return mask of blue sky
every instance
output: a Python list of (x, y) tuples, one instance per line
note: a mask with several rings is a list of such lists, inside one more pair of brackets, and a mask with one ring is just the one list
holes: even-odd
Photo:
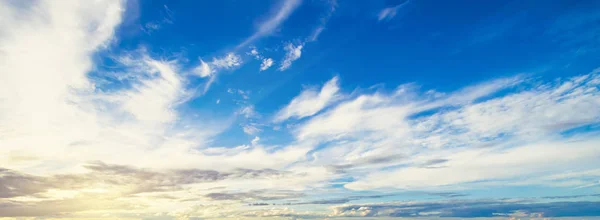
[(54, 219), (330, 219), (457, 218), (597, 218), (600, 214), (600, 73), (597, 62), (600, 55), (600, 4), (595, 1), (434, 1), (427, 0), (371, 1), (314, 0), (216, 1), (37, 1), (23, 2), (0, 1), (0, 81), (0, 217)]

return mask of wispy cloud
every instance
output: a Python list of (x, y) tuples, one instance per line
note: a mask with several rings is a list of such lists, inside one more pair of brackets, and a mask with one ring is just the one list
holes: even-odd
[(213, 59), (209, 64), (200, 59), (200, 64), (192, 70), (193, 73), (203, 78), (210, 77), (205, 84), (204, 88), (203, 93), (207, 92), (212, 84), (215, 80), (219, 72), (225, 70), (231, 70), (236, 68), (240, 66), (243, 62), (241, 56), (234, 53), (229, 53), (222, 57), (213, 57)]
[(378, 15), (378, 21), (386, 21), (390, 20), (394, 17), (396, 16), (398, 10), (404, 6), (405, 5), (409, 3), (409, 1), (408, 0), (400, 4), (390, 7), (385, 8), (380, 11)]
[(173, 11), (170, 10), (167, 5), (163, 5), (163, 10), (159, 13), (163, 15), (163, 19), (158, 21), (150, 21), (145, 23), (141, 28), (142, 31), (149, 35), (161, 29), (166, 25), (169, 24), (173, 24), (174, 20), (175, 20)]
[[(582, 110), (598, 108), (600, 104), (597, 100), (598, 71), (569, 79), (557, 84), (539, 85), (525, 91), (510, 90), (511, 86), (526, 83), (520, 77), (497, 80), (468, 88), (446, 95), (429, 97), (405, 92), (405, 87), (400, 87), (401, 93), (361, 95), (353, 99), (339, 103), (336, 107), (312, 117), (294, 130), (299, 140), (319, 140), (327, 145), (313, 154), (316, 163), (342, 165), (345, 169), (352, 168), (351, 173), (369, 172), (365, 177), (347, 184), (347, 188), (358, 190), (390, 187), (407, 188), (442, 186), (465, 183), (517, 178), (521, 177), (542, 178), (544, 174), (551, 171), (584, 170), (591, 169), (587, 162), (600, 153), (594, 146), (598, 144), (598, 139), (577, 140), (561, 139), (559, 133), (571, 129), (600, 122), (600, 114)], [(360, 162), (366, 159), (387, 155), (398, 155), (399, 160), (388, 160), (377, 164)], [(377, 169), (395, 165), (400, 167), (383, 171)], [(492, 97), (501, 90), (509, 94), (499, 97)], [(387, 178), (402, 175), (402, 179)], [(582, 111), (574, 113), (574, 106)], [(532, 153), (543, 150), (544, 154)]]
[(243, 42), (236, 47), (241, 48), (245, 47), (252, 42), (257, 39), (270, 34), (284, 22), (293, 12), (301, 3), (301, 0), (286, 0), (282, 1), (279, 7), (273, 15), (259, 25), (257, 31)]
[(295, 46), (293, 43), (289, 43), (283, 48), (286, 52), (286, 54), (279, 68), (280, 71), (283, 71), (287, 69), (291, 66), (293, 62), (301, 57), (302, 53), (302, 49), (304, 45), (304, 43)]
[(274, 119), (275, 122), (278, 122), (286, 120), (290, 118), (295, 118), (300, 119), (306, 117), (311, 116), (317, 113), (332, 103), (335, 99), (339, 97), (338, 90), (339, 92), (338, 77), (336, 76), (323, 85), (319, 92), (315, 88), (311, 88), (304, 90), (296, 97), (285, 107), (279, 111), (276, 115)]
[(322, 32), (324, 31), (329, 20), (335, 11), (338, 5), (337, 4), (337, 0), (328, 0), (327, 3), (328, 7), (327, 11), (324, 16), (320, 18), (320, 25), (315, 28), (312, 33), (308, 38), (307, 41), (308, 42), (316, 41)]

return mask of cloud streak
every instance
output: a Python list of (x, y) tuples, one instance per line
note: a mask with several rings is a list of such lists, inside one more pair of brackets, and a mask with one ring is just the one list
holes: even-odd
[(380, 11), (378, 15), (378, 21), (388, 21), (395, 17), (397, 13), (397, 11), (405, 5), (409, 3), (409, 1), (408, 0), (400, 4), (390, 7), (385, 8)]
[(247, 46), (252, 42), (260, 38), (270, 34), (278, 28), (293, 12), (302, 2), (301, 0), (284, 0), (281, 4), (275, 13), (270, 17), (259, 25), (258, 28), (254, 34), (248, 38), (243, 42), (237, 46), (238, 49)]

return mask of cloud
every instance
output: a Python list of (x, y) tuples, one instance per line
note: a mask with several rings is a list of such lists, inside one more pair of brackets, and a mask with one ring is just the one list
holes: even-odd
[(167, 192), (180, 190), (189, 185), (193, 184), (215, 182), (230, 179), (246, 179), (279, 178), (292, 173), (269, 169), (262, 169), (258, 170), (250, 169), (234, 169), (227, 172), (221, 172), (213, 170), (187, 169), (181, 169), (163, 170), (157, 171), (129, 166), (121, 165), (106, 164), (102, 162), (92, 162), (82, 166), (88, 171), (80, 174), (59, 174), (48, 176), (37, 176), (29, 175), (6, 169), (0, 169), (0, 198), (11, 198), (24, 196), (41, 197), (54, 190), (76, 190), (93, 188), (102, 185), (103, 188), (112, 190), (112, 192), (124, 197), (147, 192)]
[(316, 114), (329, 105), (339, 97), (338, 93), (339, 89), (338, 81), (338, 77), (336, 76), (323, 85), (320, 91), (310, 88), (303, 91), (297, 96), (285, 107), (279, 111), (276, 115), (274, 119), (275, 122), (278, 122), (286, 120), (290, 118), (295, 118), (299, 119), (310, 116)]
[(259, 53), (255, 47), (252, 47), (252, 50), (248, 53), (253, 56), (257, 59), (260, 59), (261, 57)]
[(259, 144), (260, 139), (257, 135), (251, 142), (252, 145), (256, 145)]
[(38, 193), (44, 191), (45, 189), (39, 178), (32, 176), (19, 173), (11, 170), (0, 168), (0, 198), (9, 198), (27, 195)]
[(271, 67), (274, 63), (274, 62), (272, 58), (265, 57), (259, 53), (255, 46), (250, 48), (252, 48), (250, 52), (246, 53), (251, 56), (252, 56), (257, 60), (262, 60), (260, 67), (260, 71), (262, 71), (266, 70)]
[[(273, 179), (282, 178), (291, 173), (268, 169), (257, 170), (247, 169), (237, 169), (230, 172), (221, 172), (210, 170), (188, 169), (155, 171), (127, 166), (106, 164), (101, 162), (85, 164), (86, 172), (77, 174), (60, 174), (48, 176), (32, 176), (5, 169), (0, 169), (0, 216), (36, 216), (59, 215), (67, 216), (72, 213), (90, 210), (119, 210), (126, 209), (130, 210), (146, 208), (137, 203), (142, 202), (141, 198), (155, 200), (159, 198), (169, 201), (176, 201), (186, 197), (178, 193), (184, 191), (188, 196), (195, 196), (194, 185), (205, 183), (221, 182), (230, 179), (237, 181), (248, 179)], [(303, 195), (299, 193), (295, 193), (284, 191), (267, 191), (253, 190), (247, 193), (237, 195), (236, 198), (247, 199), (241, 196), (246, 194), (248, 198), (267, 199), (285, 198)], [(218, 193), (213, 193), (208, 196), (217, 199)], [(11, 200), (1, 200), (6, 197)]]
[(174, 18), (173, 12), (165, 5), (163, 7), (165, 12), (160, 14), (164, 14), (164, 16), (162, 20), (158, 21), (154, 21), (146, 22), (141, 28), (142, 31), (149, 35), (158, 30), (162, 29), (165, 25), (169, 24), (173, 24)]
[(254, 106), (252, 105), (247, 105), (249, 106), (245, 106), (239, 111), (239, 115), (240, 114), (246, 118), (250, 118), (255, 117), (259, 114), (254, 110)]
[(211, 69), (210, 65), (205, 62), (202, 60), (199, 61), (201, 62), (199, 66), (195, 68), (193, 72), (202, 78), (211, 76), (213, 71)]
[(262, 130), (262, 129), (252, 124), (245, 124), (247, 125), (243, 125), (242, 128), (244, 132), (245, 133), (249, 135), (255, 135), (261, 132)]
[(305, 194), (291, 191), (267, 191), (258, 190), (249, 192), (241, 193), (210, 193), (205, 196), (214, 200), (237, 200), (241, 201), (254, 200), (263, 200), (261, 201), (277, 200), (293, 198), (298, 198), (303, 196)]
[(292, 62), (300, 58), (302, 53), (302, 49), (304, 45), (305, 44), (300, 44), (296, 46), (295, 46), (291, 43), (289, 43), (289, 44), (285, 46), (286, 55), (285, 55), (284, 59), (281, 63), (280, 67), (279, 68), (280, 71), (283, 71), (289, 68), (292, 64)]
[[(305, 154), (309, 147), (302, 144), (274, 150), (258, 146), (219, 153), (209, 150), (208, 143), (231, 123), (226, 120), (212, 119), (202, 115), (181, 114), (179, 107), (192, 95), (186, 73), (182, 74), (181, 61), (151, 57), (143, 48), (135, 51), (110, 51), (116, 67), (110, 70), (92, 64), (92, 55), (109, 46), (124, 9), (121, 1), (96, 1), (90, 4), (73, 2), (66, 4), (50, 1), (37, 1), (30, 7), (17, 7), (4, 2), (0, 4), (6, 19), (0, 23), (3, 33), (0, 39), (1, 45), (11, 45), (0, 48), (5, 56), (1, 61), (0, 69), (11, 74), (0, 74), (0, 130), (4, 131), (0, 138), (0, 158), (5, 168), (36, 176), (75, 172), (83, 172), (79, 165), (95, 161), (154, 170), (214, 167), (217, 172), (228, 172), (240, 167), (250, 169), (281, 168)], [(208, 63), (212, 68), (232, 69), (242, 64), (238, 55), (229, 54)], [(28, 194), (28, 190), (14, 191), (8, 188), (2, 189), (5, 196)], [(300, 182), (292, 182), (284, 186), (298, 188)], [(234, 187), (246, 187), (235, 183), (223, 183)], [(78, 189), (67, 193), (82, 193)], [(53, 194), (48, 198), (59, 198)]]
[[(401, 85), (393, 91), (356, 92), (342, 99), (337, 76), (319, 88), (306, 88), (275, 115), (281, 120), (300, 119), (283, 138), (257, 136), (246, 144), (235, 146), (221, 146), (220, 135), (238, 120), (246, 133), (258, 133), (265, 125), (257, 122), (259, 115), (250, 101), (249, 91), (234, 90), (239, 108), (226, 119), (214, 118), (204, 111), (189, 113), (188, 102), (195, 92), (192, 83), (203, 77), (207, 89), (220, 73), (238, 68), (244, 63), (239, 55), (231, 53), (199, 61), (197, 67), (187, 68), (186, 59), (169, 59), (151, 55), (152, 48), (126, 51), (114, 47), (114, 33), (120, 23), (125, 6), (122, 1), (65, 2), (41, 0), (26, 6), (1, 0), (0, 71), (0, 80), (0, 177), (0, 215), (13, 217), (116, 218), (202, 218), (331, 217), (325, 206), (358, 200), (381, 198), (372, 191), (448, 187), (452, 193), (424, 190), (424, 195), (456, 199), (466, 194), (456, 189), (505, 186), (540, 185), (590, 191), (600, 178), (596, 160), (600, 154), (598, 149), (597, 126), (600, 122), (598, 91), (600, 80), (597, 71), (575, 77), (545, 82), (520, 76), (492, 80), (452, 91), (420, 91), (416, 84)], [(443, 202), (420, 203), (418, 208), (401, 204), (366, 204), (337, 209), (341, 216), (368, 213), (403, 215), (400, 209), (426, 216), (446, 215), (457, 216), (487, 215), (491, 210), (501, 216), (542, 214), (551, 216), (598, 214), (590, 211), (596, 203), (536, 203), (532, 201), (503, 202), (497, 201), (454, 201), (461, 206), (448, 209)], [(298, 210), (282, 207), (245, 205), (244, 199), (260, 204), (264, 200), (283, 206), (295, 204)], [(288, 44), (291, 62), (301, 56), (302, 44)], [(359, 196), (326, 197), (324, 192), (355, 193)], [(106, 54), (111, 63), (110, 68), (93, 62)], [(582, 208), (583, 212), (574, 214), (568, 206)], [(549, 199), (583, 199), (563, 196)]]
[(540, 203), (529, 203), (525, 201), (479, 200), (454, 200), (452, 201), (426, 202), (403, 202), (378, 204), (348, 205), (333, 207), (333, 216), (344, 217), (370, 217), (374, 216), (383, 217), (417, 217), (421, 216), (436, 217), (457, 217), (462, 218), (485, 217), (512, 216), (523, 217), (535, 217), (539, 218), (544, 217), (581, 216), (597, 216), (600, 212), (596, 209), (592, 207), (599, 205), (598, 202), (562, 202)]
[(160, 123), (171, 122), (176, 119), (176, 114), (172, 108), (174, 104), (185, 95), (183, 91), (182, 79), (178, 75), (174, 66), (167, 63), (144, 58), (143, 62), (145, 62), (148, 68), (148, 74), (158, 73), (158, 76), (142, 80), (134, 84), (133, 88), (128, 91), (124, 94), (115, 94), (111, 97), (119, 104), (122, 105), (123, 109), (140, 121), (149, 122), (156, 122)]
[(327, 1), (328, 9), (324, 16), (320, 18), (320, 25), (315, 28), (310, 36), (308, 37), (307, 42), (311, 42), (316, 41), (322, 32), (324, 31), (327, 24), (329, 20), (335, 11), (337, 7), (337, 0), (329, 0)]
[(269, 58), (266, 58), (262, 60), (262, 62), (260, 66), (260, 71), (262, 71), (266, 70), (271, 67), (274, 63), (273, 59)]
[(210, 77), (208, 81), (205, 84), (204, 88), (203, 93), (207, 92), (219, 73), (224, 70), (231, 70), (236, 68), (240, 66), (243, 62), (240, 56), (234, 53), (228, 53), (222, 57), (213, 57), (213, 59), (209, 64), (200, 59), (200, 64), (192, 70), (193, 73), (203, 78)]
[(302, 0), (284, 0), (281, 4), (275, 13), (270, 17), (259, 25), (257, 31), (243, 42), (236, 47), (241, 48), (246, 46), (253, 41), (270, 34), (286, 20), (300, 4)]
[[(564, 179), (548, 181), (532, 181), (543, 177), (548, 172), (558, 173), (570, 170), (588, 170), (594, 168), (588, 165), (600, 152), (592, 146), (598, 145), (598, 139), (591, 138), (563, 137), (561, 133), (583, 126), (600, 123), (600, 114), (585, 110), (598, 108), (600, 104), (597, 100), (598, 71), (548, 84), (524, 80), (521, 76), (494, 80), (449, 93), (433, 95), (429, 92), (422, 95), (406, 86), (402, 86), (392, 93), (364, 94), (342, 102), (298, 125), (294, 130), (297, 140), (317, 140), (324, 145), (312, 153), (312, 163), (329, 166), (340, 175), (360, 177), (344, 187), (355, 190), (364, 190), (389, 187), (406, 189), (427, 188), (476, 182), (490, 184), (500, 180), (497, 184), (505, 184), (515, 178), (532, 178), (521, 184), (553, 184), (566, 183)], [(364, 163), (371, 158), (382, 158), (395, 154), (395, 159), (383, 160), (379, 163)], [(530, 89), (514, 90), (516, 85)], [(399, 180), (393, 176), (403, 176)], [(511, 181), (514, 185), (521, 181)]]
[(55, 216), (60, 215), (65, 217), (71, 213), (85, 211), (104, 210), (109, 211), (113, 211), (121, 209), (132, 209), (137, 206), (122, 201), (118, 201), (114, 198), (109, 199), (103, 198), (97, 198), (93, 199), (87, 198), (65, 198), (67, 199), (49, 200), (42, 202), (32, 202), (24, 201), (10, 202), (0, 201), (0, 217), (32, 217), (34, 218), (40, 216)]
[(378, 21), (386, 21), (390, 20), (397, 15), (397, 10), (401, 8), (405, 5), (409, 3), (409, 1), (408, 0), (400, 4), (396, 5), (392, 7), (388, 7), (381, 10), (378, 15)]
[(210, 64), (218, 69), (231, 69), (235, 67), (239, 67), (242, 62), (240, 56), (234, 53), (229, 53), (223, 57), (219, 58), (213, 58), (213, 60)]

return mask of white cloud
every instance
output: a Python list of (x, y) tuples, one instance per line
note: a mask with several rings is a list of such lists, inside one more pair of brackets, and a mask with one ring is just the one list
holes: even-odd
[(262, 62), (260, 66), (260, 71), (262, 71), (266, 70), (271, 67), (274, 63), (273, 59), (269, 58), (266, 58), (262, 60)]
[[(324, 169), (300, 168), (288, 165), (303, 157), (312, 146), (300, 144), (291, 145), (281, 149), (271, 149), (259, 145), (216, 152), (207, 147), (207, 143), (231, 123), (225, 120), (191, 117), (194, 115), (183, 115), (177, 109), (189, 94), (187, 81), (178, 61), (151, 57), (143, 50), (129, 53), (115, 50), (121, 73), (103, 72), (102, 67), (95, 68), (92, 59), (96, 52), (105, 48), (114, 39), (113, 33), (121, 21), (121, 15), (125, 7), (121, 1), (34, 1), (26, 7), (10, 5), (14, 2), (0, 1), (0, 11), (4, 18), (0, 22), (0, 55), (0, 135), (0, 159), (3, 169), (13, 169), (20, 173), (45, 176), (59, 174), (69, 178), (70, 174), (89, 172), (80, 166), (90, 161), (102, 161), (109, 164), (132, 165), (146, 170), (205, 169), (228, 171), (240, 168), (279, 169), (303, 175), (283, 176), (269, 180), (259, 180), (248, 177), (248, 181), (220, 181), (183, 185), (168, 193), (179, 198), (195, 200), (194, 205), (200, 203), (214, 203), (202, 197), (208, 189), (218, 187), (234, 191), (265, 189), (300, 189), (326, 178)], [(97, 185), (74, 189), (52, 189), (33, 196), (3, 199), (17, 209), (40, 213), (35, 209), (53, 210), (48, 204), (59, 207), (54, 214), (69, 217), (97, 207), (112, 207), (115, 214), (156, 213), (167, 213), (192, 206), (188, 203), (177, 200), (153, 198), (163, 192), (154, 192), (132, 196), (124, 195), (128, 186), (116, 186), (98, 181)], [(212, 68), (233, 69), (242, 62), (235, 56), (230, 54), (207, 64)], [(99, 86), (94, 75), (99, 75), (111, 79)], [(118, 198), (122, 202), (107, 206), (106, 198)], [(91, 205), (82, 205), (81, 201), (100, 201)], [(128, 86), (109, 83), (124, 80)], [(68, 214), (59, 208), (69, 207)], [(94, 209), (88, 215), (95, 217)], [(27, 207), (21, 206), (26, 199)], [(116, 75), (127, 75), (123, 79)]]
[(259, 53), (255, 47), (252, 47), (252, 49), (249, 53), (249, 55), (254, 56), (256, 60), (257, 59), (261, 59), (262, 57)]
[(324, 26), (320, 26), (316, 28), (308, 39), (308, 42), (312, 42), (317, 40), (320, 35), (325, 29), (325, 27)]
[(201, 62), (199, 66), (195, 68), (193, 72), (202, 78), (211, 76), (213, 71), (212, 70), (209, 64), (205, 62), (202, 60), (199, 61)]
[(289, 43), (289, 44), (285, 46), (286, 55), (285, 55), (284, 59), (281, 63), (280, 69), (278, 70), (283, 71), (289, 68), (292, 64), (292, 62), (300, 58), (302, 53), (303, 44), (302, 44), (295, 46), (291, 43)]
[(302, 0), (283, 0), (280, 6), (277, 10), (275, 14), (274, 14), (269, 18), (260, 24), (257, 31), (243, 42), (236, 47), (240, 48), (245, 46), (257, 39), (270, 34), (285, 21), (300, 4)]
[(256, 117), (258, 114), (255, 112), (254, 107), (255, 106), (249, 105), (248, 106), (244, 106), (240, 111), (239, 113), (242, 115), (246, 118)]
[(248, 125), (243, 125), (242, 128), (244, 132), (245, 133), (249, 135), (253, 135), (257, 134), (263, 130), (251, 124), (246, 124)]
[[(551, 172), (555, 173), (575, 169), (592, 169), (595, 158), (600, 157), (600, 150), (596, 146), (600, 146), (600, 140), (590, 140), (588, 141), (560, 142), (544, 142), (507, 149), (498, 147), (490, 148), (471, 148), (455, 152), (439, 153), (435, 156), (442, 157), (447, 161), (436, 168), (422, 167), (407, 167), (388, 172), (378, 172), (368, 176), (356, 182), (348, 183), (345, 187), (356, 190), (361, 190), (385, 187), (393, 187), (409, 189), (423, 188), (481, 181), (529, 177)], [(403, 178), (388, 178), (393, 176), (400, 176)]]
[[(600, 108), (600, 92), (597, 88), (598, 71), (552, 84), (541, 84), (525, 80), (521, 77), (501, 79), (466, 88), (446, 95), (424, 96), (401, 87), (394, 93), (365, 94), (339, 104), (334, 108), (319, 114), (298, 126), (294, 131), (298, 140), (314, 140), (327, 145), (313, 154), (315, 164), (346, 167), (344, 172), (358, 180), (348, 184), (347, 188), (363, 190), (384, 187), (414, 188), (439, 186), (451, 184), (464, 184), (474, 181), (495, 181), (516, 178), (542, 178), (544, 174), (565, 172), (571, 170), (585, 170), (593, 168), (592, 161), (600, 152), (595, 146), (599, 144), (599, 140), (588, 137), (576, 138), (564, 138), (559, 133), (582, 126), (600, 123), (600, 112), (587, 110)], [(386, 172), (379, 170), (387, 166), (399, 166)], [(512, 87), (517, 85), (521, 87), (530, 86), (528, 90), (516, 90)], [(499, 97), (493, 96), (501, 91), (505, 94)], [(541, 184), (558, 184), (554, 182)]]
[(220, 58), (213, 58), (213, 60), (211, 63), (211, 65), (218, 69), (231, 69), (240, 66), (242, 62), (240, 56), (234, 53), (229, 53), (225, 56)]
[(257, 135), (251, 142), (251, 143), (253, 146), (259, 144), (257, 143), (261, 140), (260, 139)]
[[(203, 152), (210, 139), (228, 126), (230, 122), (179, 114), (177, 108), (190, 92), (186, 88), (188, 83), (181, 71), (178, 60), (164, 61), (150, 57), (142, 50), (131, 53), (124, 52), (117, 62), (121, 63), (128, 87), (110, 85), (110, 89), (95, 86), (95, 78), (87, 76), (93, 68), (92, 54), (106, 46), (113, 38), (112, 33), (119, 23), (123, 9), (122, 1), (97, 1), (82, 3), (77, 2), (37, 1), (30, 7), (14, 7), (3, 2), (0, 5), (4, 18), (0, 25), (0, 29), (4, 30), (0, 38), (2, 58), (0, 62), (0, 75), (0, 128), (0, 161), (5, 161), (3, 167), (28, 173), (48, 175), (79, 170), (80, 164), (90, 161), (103, 161), (110, 164), (131, 165), (152, 169), (215, 167), (223, 170), (261, 166), (278, 169), (304, 155), (309, 147), (301, 146), (266, 152), (262, 147), (242, 150), (234, 154), (210, 155)], [(214, 63), (216, 68), (233, 68), (241, 62), (231, 54)], [(110, 78), (118, 74), (100, 71), (93, 72)], [(265, 159), (277, 153), (281, 159)], [(244, 115), (251, 116), (253, 111), (244, 111)], [(29, 159), (19, 159), (22, 155), (27, 155)], [(257, 156), (263, 159), (254, 160)]]
[(278, 122), (286, 120), (290, 118), (295, 118), (300, 119), (306, 117), (311, 116), (317, 113), (332, 103), (338, 96), (339, 87), (338, 82), (338, 77), (336, 76), (323, 85), (319, 92), (313, 88), (310, 88), (303, 91), (297, 96), (285, 107), (279, 111), (276, 115), (274, 119), (275, 122)]
[(329, 20), (335, 11), (337, 6), (337, 0), (329, 0), (327, 1), (328, 7), (329, 7), (327, 12), (324, 16), (320, 18), (320, 25), (315, 28), (310, 36), (308, 37), (307, 42), (311, 42), (316, 41), (322, 32), (324, 31), (327, 24)]
[(123, 109), (133, 115), (137, 120), (149, 122), (157, 122), (162, 123), (167, 122), (171, 122), (176, 119), (176, 114), (173, 109), (174, 105), (184, 94), (182, 86), (182, 80), (177, 74), (175, 68), (167, 63), (150, 60), (145, 60), (146, 64), (151, 70), (150, 74), (155, 73), (159, 73), (158, 77), (140, 81), (140, 82), (134, 85), (132, 89), (124, 94), (115, 94), (114, 99), (119, 101)]
[(406, 1), (398, 5), (392, 7), (388, 7), (381, 10), (378, 15), (378, 21), (389, 20), (396, 16), (397, 12), (397, 10), (404, 6), (406, 3), (407, 5), (409, 1)]
[(246, 54), (253, 56), (256, 60), (262, 60), (260, 67), (260, 71), (262, 71), (266, 70), (271, 67), (274, 63), (273, 59), (271, 58), (265, 57), (261, 55), (255, 47), (252, 47), (252, 50)]
[[(305, 89), (277, 114), (277, 120), (312, 117), (292, 128), (293, 141), (276, 146), (264, 146), (257, 135), (265, 125), (253, 122), (242, 125), (245, 132), (255, 137), (249, 144), (236, 147), (210, 147), (214, 138), (234, 121), (182, 114), (179, 109), (190, 95), (188, 76), (180, 67), (181, 61), (149, 56), (144, 50), (129, 53), (116, 50), (121, 73), (104, 72), (92, 62), (96, 53), (110, 45), (125, 6), (122, 1), (63, 1), (39, 0), (26, 7), (17, 7), (0, 0), (0, 31), (0, 147), (2, 167), (33, 175), (79, 183), (73, 174), (92, 174), (80, 165), (93, 161), (104, 161), (133, 177), (136, 170), (144, 176), (159, 174), (155, 182), (172, 184), (162, 176), (174, 169), (207, 170), (209, 182), (195, 182), (183, 177), (185, 184), (142, 193), (106, 181), (75, 189), (52, 186), (34, 195), (1, 199), (13, 208), (30, 211), (53, 210), (52, 204), (59, 208), (52, 216), (71, 217), (96, 217), (94, 206), (113, 209), (109, 218), (159, 212), (154, 217), (235, 216), (303, 215), (290, 209), (265, 210), (242, 205), (240, 201), (224, 202), (207, 199), (205, 194), (216, 192), (247, 192), (261, 190), (317, 191), (338, 177), (352, 177), (355, 181), (345, 186), (351, 189), (372, 189), (382, 187), (414, 188), (461, 184), (542, 184), (573, 188), (593, 186), (600, 176), (597, 159), (600, 155), (598, 134), (573, 134), (570, 129), (600, 123), (599, 72), (539, 85), (519, 77), (495, 80), (445, 94), (438, 92), (420, 94), (409, 86), (402, 86), (392, 93), (359, 94), (348, 100), (339, 99), (338, 77), (334, 77), (320, 89)], [(203, 69), (202, 60), (197, 73), (212, 82), (219, 71), (235, 69), (241, 65), (242, 59), (233, 53), (206, 63), (210, 70)], [(284, 173), (270, 178), (256, 178), (252, 174), (236, 180), (223, 179), (214, 172), (229, 172), (240, 168), (269, 173)], [(246, 120), (259, 116), (246, 101), (249, 91), (230, 90), (241, 97), (244, 107), (230, 118)], [(95, 74), (111, 79), (102, 84), (94, 78)], [(335, 165), (345, 172), (333, 173), (327, 168)], [(112, 172), (100, 174), (110, 180)], [(145, 183), (138, 187), (150, 190)], [(91, 205), (80, 201), (95, 201)], [(114, 197), (120, 201), (113, 205)]]
[(229, 53), (224, 56), (218, 58), (213, 56), (213, 60), (209, 63), (207, 63), (200, 59), (200, 65), (193, 69), (193, 73), (203, 78), (209, 77), (208, 81), (205, 84), (204, 88), (203, 93), (207, 92), (212, 84), (216, 79), (217, 75), (223, 70), (231, 70), (236, 68), (240, 66), (243, 62), (240, 56), (234, 53)]

